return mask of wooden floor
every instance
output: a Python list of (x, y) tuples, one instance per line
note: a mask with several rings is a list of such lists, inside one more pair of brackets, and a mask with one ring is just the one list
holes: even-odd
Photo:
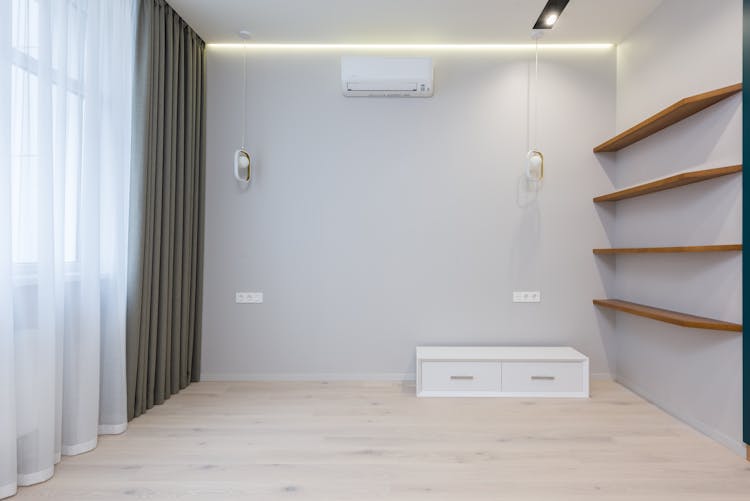
[(254, 500), (489, 500), (750, 500), (750, 463), (652, 406), (613, 382), (594, 382), (591, 400), (557, 399), (416, 399), (413, 384), (387, 383), (206, 383), (195, 384), (131, 423), (129, 430), (121, 436), (103, 437), (96, 451), (62, 460), (52, 481), (22, 489), (16, 499), (101, 500), (137, 499)]

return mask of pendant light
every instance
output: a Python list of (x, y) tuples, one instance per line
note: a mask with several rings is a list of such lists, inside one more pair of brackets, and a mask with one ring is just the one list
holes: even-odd
[(540, 182), (544, 176), (544, 156), (537, 146), (538, 118), (539, 86), (538, 69), (538, 43), (543, 33), (537, 29), (532, 32), (532, 37), (535, 41), (535, 66), (534, 71), (535, 75), (534, 84), (534, 101), (533, 134), (530, 139), (530, 148), (526, 156), (526, 160), (525, 175), (528, 180), (534, 182)]
[(243, 119), (241, 148), (235, 151), (234, 158), (234, 177), (240, 182), (247, 185), (251, 179), (251, 161), (249, 153), (246, 151), (245, 146), (247, 122), (247, 42), (250, 38), (250, 31), (243, 30), (239, 32), (239, 37), (244, 40), (243, 53), (243, 96), (242, 121)]

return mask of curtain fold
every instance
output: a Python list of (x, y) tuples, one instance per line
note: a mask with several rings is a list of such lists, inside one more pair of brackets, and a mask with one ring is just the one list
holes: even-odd
[(137, 18), (135, 81), (128, 265), (127, 348), (128, 418), (136, 417), (199, 378), (200, 368), (205, 155), (205, 44), (164, 0), (139, 0)]
[(0, 499), (13, 495), (17, 491), (16, 422), (15, 387), (15, 353), (13, 312), (12, 245), (8, 236), (12, 231), (10, 149), (11, 126), (10, 121), (11, 111), (12, 37), (12, 12), (10, 2), (0, 2), (0, 156), (0, 225)]
[(134, 27), (134, 1), (0, 0), (0, 498), (14, 494), (18, 487), (48, 480), (61, 456), (83, 453), (96, 447), (98, 433), (121, 433), (127, 427), (125, 337), (128, 193), (131, 145), (132, 54)]

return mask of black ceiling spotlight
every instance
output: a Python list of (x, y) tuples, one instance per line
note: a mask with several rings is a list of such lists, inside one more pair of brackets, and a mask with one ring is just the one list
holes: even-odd
[(570, 0), (548, 0), (548, 1), (533, 27), (533, 29), (551, 29), (556, 22), (569, 1)]

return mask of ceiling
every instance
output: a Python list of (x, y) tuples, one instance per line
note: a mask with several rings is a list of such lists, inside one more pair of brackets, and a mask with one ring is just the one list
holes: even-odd
[[(245, 28), (251, 32), (253, 41), (261, 43), (441, 43), (447, 44), (484, 43), (528, 43), (531, 29), (547, 0), (231, 0), (168, 0), (169, 4), (188, 22), (207, 43), (223, 43), (242, 42), (237, 33)], [(571, 0), (554, 29), (545, 35), (544, 41), (550, 43), (617, 43), (654, 10), (661, 0)]]

